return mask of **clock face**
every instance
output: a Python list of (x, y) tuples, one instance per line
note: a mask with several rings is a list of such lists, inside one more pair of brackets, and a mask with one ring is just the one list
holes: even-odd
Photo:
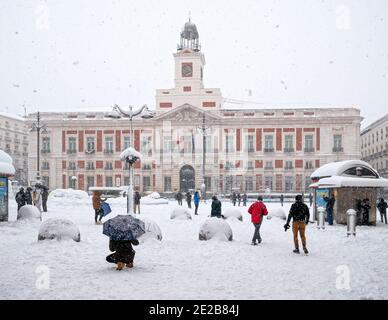
[(192, 63), (182, 63), (182, 77), (192, 77), (193, 73), (193, 67)]

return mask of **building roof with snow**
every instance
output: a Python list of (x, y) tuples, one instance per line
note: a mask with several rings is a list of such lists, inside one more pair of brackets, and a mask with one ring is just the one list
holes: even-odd
[(2, 150), (0, 150), (0, 175), (11, 176), (15, 174), (15, 169), (12, 163), (13, 162), (11, 157), (5, 152)]
[(388, 179), (381, 178), (376, 170), (366, 162), (359, 160), (345, 160), (347, 161), (334, 162), (324, 165), (313, 172), (311, 176), (312, 180), (317, 181), (309, 186), (312, 188), (328, 188), (351, 187), (361, 187), (384, 188), (388, 188)]

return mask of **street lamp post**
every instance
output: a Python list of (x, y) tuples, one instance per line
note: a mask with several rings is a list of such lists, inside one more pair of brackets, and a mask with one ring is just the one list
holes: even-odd
[(36, 178), (39, 183), (40, 179), (40, 133), (47, 133), (47, 129), (45, 124), (41, 124), (40, 121), (40, 112), (38, 112), (37, 115), (37, 122), (32, 123), (31, 133), (32, 132), (37, 131), (37, 171)]
[(201, 195), (203, 195), (204, 202), (206, 203), (206, 190), (205, 175), (206, 155), (206, 138), (210, 133), (211, 128), (205, 126), (205, 112), (203, 112), (202, 119), (202, 126), (198, 127), (197, 126), (197, 130), (202, 136), (202, 146), (203, 144), (202, 151), (202, 178), (201, 191)]
[[(148, 105), (144, 105), (140, 108), (134, 111), (132, 106), (129, 106), (129, 110), (125, 111), (120, 107), (116, 104), (115, 104), (111, 113), (107, 115), (107, 117), (114, 118), (118, 119), (123, 117), (129, 119), (130, 135), (129, 147), (134, 148), (133, 130), (133, 126), (132, 122), (133, 118), (140, 115), (144, 119), (149, 119), (154, 117), (154, 112), (148, 109)], [(133, 211), (133, 171), (132, 167), (133, 163), (127, 160), (129, 167), (129, 184), (127, 194), (127, 213), (132, 215)]]

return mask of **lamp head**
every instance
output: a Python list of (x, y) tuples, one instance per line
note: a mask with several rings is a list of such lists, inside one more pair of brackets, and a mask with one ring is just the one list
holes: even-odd
[(106, 118), (110, 118), (117, 119), (121, 118), (121, 116), (118, 110), (117, 111), (118, 106), (119, 105), (115, 104), (110, 112), (107, 113), (103, 116)]
[(144, 105), (144, 107), (143, 111), (141, 115), (141, 118), (146, 119), (150, 119), (154, 117), (155, 113), (149, 109), (147, 105)]

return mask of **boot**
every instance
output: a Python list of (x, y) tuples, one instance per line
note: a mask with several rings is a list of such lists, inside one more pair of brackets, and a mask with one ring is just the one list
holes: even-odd
[(133, 262), (129, 262), (126, 266), (129, 268), (133, 268)]
[(303, 250), (305, 254), (308, 254), (309, 253), (306, 247), (303, 247)]
[(297, 247), (294, 251), (293, 249), (293, 252), (299, 254), (300, 252), (298, 248)]
[(123, 262), (117, 262), (117, 266), (116, 270), (120, 270), (119, 271), (123, 269), (125, 265)]

